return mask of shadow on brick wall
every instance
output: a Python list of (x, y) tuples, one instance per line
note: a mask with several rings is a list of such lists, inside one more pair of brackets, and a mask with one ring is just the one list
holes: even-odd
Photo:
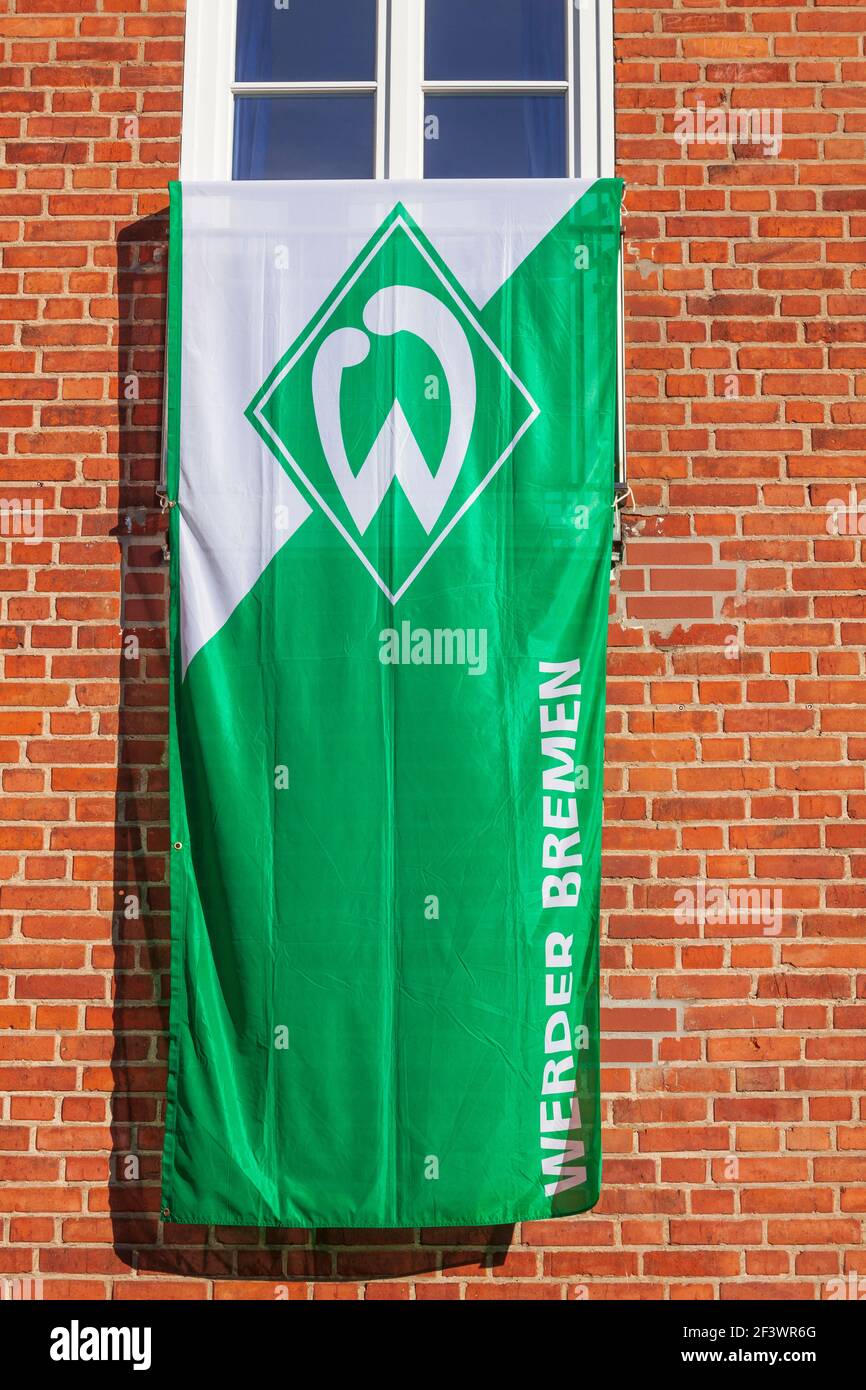
[[(505, 1266), (515, 1227), (432, 1230), (272, 1230), (190, 1227), (161, 1222), (160, 1173), (165, 1104), (169, 988), (168, 803), (168, 569), (164, 519), (157, 494), (160, 469), (168, 230), (167, 211), (129, 226), (117, 239), (119, 320), (117, 358), (120, 481), (116, 535), (121, 552), (122, 614), (118, 636), (120, 693), (112, 914), (115, 954), (111, 1118), (112, 1147), (108, 1199), (117, 1275), (132, 1272), (182, 1283), (153, 1285), (155, 1295), (202, 1297), (202, 1281), (212, 1279), (259, 1285), (238, 1291), (244, 1297), (304, 1296), (303, 1281), (316, 1281), (316, 1295), (352, 1296), (351, 1284), (441, 1272), (453, 1278), (456, 1297), (460, 1274), (477, 1279), (485, 1271)], [(104, 1195), (94, 1187), (93, 1201)]]

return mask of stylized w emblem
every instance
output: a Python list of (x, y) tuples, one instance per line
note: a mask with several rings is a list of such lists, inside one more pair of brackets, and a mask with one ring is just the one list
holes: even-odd
[(472, 354), (461, 323), (444, 303), (424, 290), (400, 283), (378, 291), (367, 301), (362, 318), (369, 332), (388, 337), (405, 330), (417, 336), (431, 348), (442, 365), (449, 390), (451, 416), (446, 446), (436, 474), (430, 469), (399, 403), (395, 401), (359, 472), (353, 473), (346, 453), (340, 419), (340, 394), (343, 371), (364, 362), (370, 352), (370, 338), (361, 330), (349, 327), (335, 330), (319, 347), (312, 373), (312, 390), (316, 421), (324, 454), (348, 509), (362, 536), (375, 516), (394, 478), (398, 479), (407, 498), (428, 536), (450, 497), (466, 457), (476, 414), (476, 378)]

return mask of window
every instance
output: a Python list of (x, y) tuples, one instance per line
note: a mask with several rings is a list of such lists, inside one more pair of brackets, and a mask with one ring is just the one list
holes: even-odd
[(613, 75), (612, 0), (188, 0), (181, 177), (188, 179), (413, 178), (600, 176), (613, 173)]

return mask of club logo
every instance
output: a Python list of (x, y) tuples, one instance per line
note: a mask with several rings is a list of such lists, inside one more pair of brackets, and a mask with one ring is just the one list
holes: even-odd
[(361, 535), (366, 531), (395, 476), (428, 536), (432, 531), (454, 487), (467, 452), (475, 418), (476, 388), (474, 364), (464, 331), (449, 307), (427, 291), (397, 284), (372, 295), (363, 312), (364, 325), (375, 335), (392, 335), (402, 331), (413, 333), (434, 351), (442, 365), (451, 403), (451, 420), (442, 460), (436, 473), (431, 472), (399, 402), (395, 402), (358, 474), (353, 473), (347, 457), (340, 420), (342, 372), (365, 361), (371, 343), (365, 334), (349, 327), (335, 330), (319, 348), (313, 368), (313, 397), (320, 440), (332, 472)]
[(348, 544), (391, 603), (395, 605), (492, 482), (540, 411), (488, 331), (479, 312), (403, 207), (398, 204), (252, 400), (246, 415), (287, 471), (330, 521), (335, 545)]

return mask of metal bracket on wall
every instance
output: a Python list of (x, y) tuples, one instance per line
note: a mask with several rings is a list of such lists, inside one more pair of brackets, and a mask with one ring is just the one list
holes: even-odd
[(624, 556), (624, 537), (621, 516), (626, 500), (632, 495), (628, 481), (625, 406), (625, 306), (624, 283), (624, 231), (621, 229), (618, 271), (618, 285), (616, 370), (617, 374), (616, 389), (614, 506), (614, 522), (612, 560), (612, 569), (621, 564)]
[(156, 489), (156, 494), (161, 503), (167, 492), (167, 458), (168, 436), (168, 389), (169, 337), (168, 312), (166, 318), (164, 338), (162, 410), (160, 460), (160, 470), (159, 479)]

